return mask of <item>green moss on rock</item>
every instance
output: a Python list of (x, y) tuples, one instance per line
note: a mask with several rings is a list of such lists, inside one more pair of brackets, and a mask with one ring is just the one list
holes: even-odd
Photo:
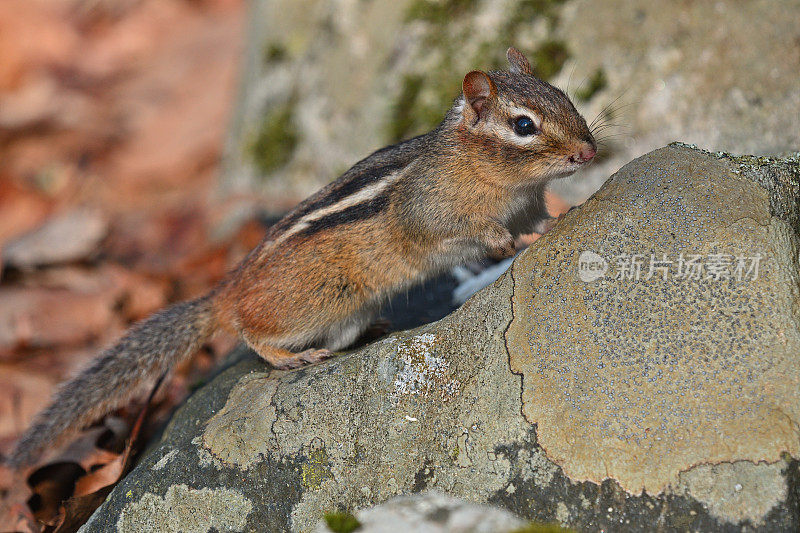
[(334, 533), (351, 533), (361, 528), (361, 524), (353, 514), (345, 512), (331, 512), (324, 515), (324, 519), (329, 529)]
[(419, 20), (437, 24), (444, 24), (451, 20), (452, 17), (462, 15), (468, 12), (476, 7), (477, 0), (446, 0), (442, 1), (428, 0), (415, 0), (409, 5), (406, 15), (406, 20), (410, 21)]
[(390, 122), (390, 137), (393, 141), (397, 141), (405, 137), (409, 131), (413, 129), (416, 121), (415, 112), (415, 108), (422, 86), (424, 80), (422, 76), (416, 75), (407, 75), (403, 79), (400, 93), (392, 108), (392, 119)]
[(598, 68), (589, 79), (586, 86), (576, 91), (575, 96), (577, 99), (585, 102), (589, 100), (597, 93), (607, 87), (607, 79), (604, 71), (602, 68)]
[(286, 46), (281, 43), (271, 42), (266, 45), (264, 49), (263, 56), (264, 63), (267, 65), (274, 63), (283, 61), (288, 58), (288, 52)]
[(546, 80), (550, 79), (559, 72), (570, 55), (565, 43), (559, 40), (546, 40), (532, 53), (531, 58), (536, 76)]
[(289, 161), (298, 141), (298, 136), (296, 128), (293, 122), (294, 110), (294, 105), (290, 102), (270, 112), (263, 122), (248, 147), (249, 154), (254, 164), (260, 172), (266, 174), (285, 164)]
[(552, 29), (558, 22), (559, 8), (566, 0), (521, 0), (517, 5), (515, 14), (510, 20), (517, 24), (530, 22), (538, 17), (546, 17), (550, 23)]

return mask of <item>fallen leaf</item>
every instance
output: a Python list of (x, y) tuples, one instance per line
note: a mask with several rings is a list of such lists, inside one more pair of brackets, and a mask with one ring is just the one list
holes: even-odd
[(63, 504), (58, 523), (52, 530), (55, 533), (72, 533), (78, 531), (83, 524), (89, 519), (94, 512), (104, 501), (113, 488), (112, 484), (92, 493), (82, 496), (70, 498)]
[(17, 185), (5, 174), (0, 174), (0, 246), (6, 244), (8, 240), (13, 239), (31, 230), (44, 221), (50, 207), (49, 202), (40, 194), (26, 189)]
[(28, 501), (34, 495), (25, 481), (25, 475), (0, 464), (0, 487), (5, 492), (4, 496), (0, 501), (0, 524), (11, 531), (38, 532), (40, 528), (35, 519), (33, 514), (28, 506)]
[(74, 489), (76, 479), (86, 471), (77, 464), (68, 462), (48, 464), (33, 471), (31, 475), (27, 478), (27, 482), (33, 495), (27, 502), (35, 518), (42, 523), (50, 523), (59, 513), (61, 502), (70, 497)]
[(0, 300), (3, 304), (0, 308), (0, 352), (8, 352), (20, 346), (43, 347), (62, 345), (75, 345), (101, 336), (114, 320), (114, 295), (112, 291), (104, 291), (93, 293), (84, 293), (55, 289), (6, 287), (0, 289)]
[(41, 227), (10, 242), (4, 248), (4, 263), (16, 267), (25, 269), (43, 265), (48, 265), (76, 261), (85, 259), (95, 252), (108, 231), (108, 223), (99, 211), (86, 209), (75, 209), (50, 218)]
[(39, 533), (41, 527), (30, 512), (27, 505), (21, 504), (13, 507), (5, 517), (0, 509), (0, 522), (10, 525), (10, 531), (17, 533)]
[(97, 469), (88, 473), (77, 480), (74, 491), (73, 497), (81, 497), (95, 492), (103, 488), (114, 484), (121, 478), (127, 457), (119, 454), (116, 458)]
[(106, 425), (86, 428), (63, 449), (50, 450), (38, 464), (43, 466), (52, 463), (73, 463), (78, 465), (85, 471), (89, 471), (115, 460), (120, 454), (98, 447), (97, 444), (101, 437), (110, 430)]
[(34, 415), (47, 405), (49, 396), (55, 385), (54, 379), (32, 371), (28, 371), (19, 364), (12, 365), (0, 363), (0, 413), (4, 413), (0, 418), (0, 439), (11, 438), (18, 436), (24, 428), (28, 426)]

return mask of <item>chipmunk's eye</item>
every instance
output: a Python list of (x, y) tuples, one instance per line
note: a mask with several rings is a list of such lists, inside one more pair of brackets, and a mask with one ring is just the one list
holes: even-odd
[(520, 116), (513, 119), (512, 124), (514, 131), (517, 135), (524, 136), (536, 135), (539, 131), (532, 119), (526, 116)]

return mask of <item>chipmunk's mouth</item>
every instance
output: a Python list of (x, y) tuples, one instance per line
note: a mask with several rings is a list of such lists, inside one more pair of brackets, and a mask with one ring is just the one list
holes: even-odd
[(582, 160), (573, 160), (567, 159), (564, 164), (562, 177), (565, 177), (574, 173), (579, 170), (587, 167), (594, 161), (593, 157), (588, 159)]
[(553, 180), (567, 177), (582, 169), (587, 167), (591, 163), (592, 159), (581, 161), (571, 161), (567, 158), (559, 158), (555, 160), (551, 160), (549, 167), (543, 171), (539, 170), (540, 177), (533, 178), (532, 181), (536, 182)]

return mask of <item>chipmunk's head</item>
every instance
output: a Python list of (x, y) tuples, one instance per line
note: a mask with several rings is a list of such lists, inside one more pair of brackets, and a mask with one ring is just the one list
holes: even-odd
[(478, 157), (484, 158), (485, 164), (496, 165), (503, 179), (513, 185), (542, 182), (571, 174), (592, 160), (597, 152), (596, 143), (585, 121), (565, 94), (560, 90), (534, 76), (532, 67), (524, 55), (514, 48), (509, 48), (507, 55), (510, 67), (508, 71), (472, 71), (465, 76), (462, 87), (464, 97), (458, 101), (455, 110), (460, 112), (457, 126), (461, 142), (469, 144), (469, 149), (479, 151)]

